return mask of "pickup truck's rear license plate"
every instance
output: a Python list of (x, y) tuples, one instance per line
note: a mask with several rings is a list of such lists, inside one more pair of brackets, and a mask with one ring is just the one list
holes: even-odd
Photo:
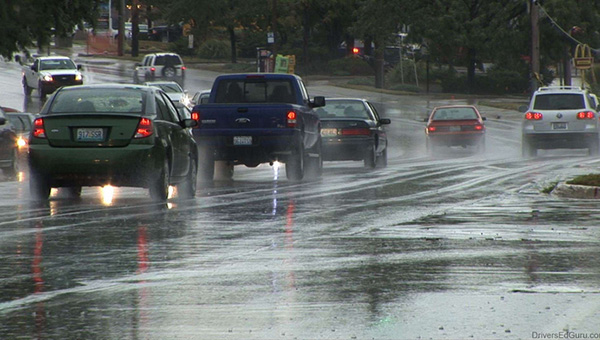
[(94, 142), (103, 141), (104, 139), (103, 129), (101, 128), (77, 128), (76, 133), (76, 139), (77, 141), (88, 142)]
[(565, 122), (556, 122), (552, 123), (552, 129), (555, 130), (566, 130), (567, 128), (567, 123)]
[(233, 139), (233, 145), (252, 145), (252, 136), (234, 136)]

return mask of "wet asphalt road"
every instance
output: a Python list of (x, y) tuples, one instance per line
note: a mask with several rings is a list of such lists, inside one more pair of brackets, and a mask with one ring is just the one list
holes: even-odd
[[(488, 120), (487, 152), (482, 156), (456, 147), (434, 157), (425, 154), (422, 114), (437, 104), (463, 101), (440, 97), (397, 96), (342, 89), (317, 81), (308, 84), (312, 95), (368, 97), (386, 109), (382, 116), (391, 118), (389, 167), (369, 172), (355, 162), (327, 162), (321, 180), (294, 184), (285, 180), (285, 169), (266, 166), (251, 169), (236, 166), (234, 179), (199, 188), (195, 200), (172, 199), (166, 204), (154, 204), (143, 189), (118, 188), (112, 193), (85, 187), (80, 201), (56, 196), (44, 205), (33, 204), (28, 197), (27, 172), (23, 172), (17, 180), (0, 180), (0, 339), (436, 339), (532, 339), (550, 335), (593, 338), (600, 333), (600, 251), (599, 206), (596, 200), (573, 200), (542, 194), (542, 190), (555, 182), (597, 170), (599, 161), (582, 151), (541, 152), (537, 159), (521, 159), (518, 113), (481, 107)], [(39, 108), (38, 99), (24, 100), (17, 66), (3, 63), (0, 68), (1, 105), (22, 108)], [(214, 74), (190, 69), (187, 86), (191, 93), (207, 86)], [(129, 75), (114, 70), (93, 72), (90, 66), (86, 79), (93, 81), (129, 81)]]

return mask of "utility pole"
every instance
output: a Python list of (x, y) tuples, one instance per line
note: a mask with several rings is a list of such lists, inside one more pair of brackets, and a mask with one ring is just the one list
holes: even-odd
[(531, 88), (532, 92), (536, 90), (539, 86), (538, 79), (540, 72), (540, 57), (539, 22), (539, 10), (537, 4), (537, 0), (530, 0), (531, 35)]
[(118, 33), (119, 31), (117, 43), (118, 43), (118, 56), (123, 56), (124, 54), (124, 50), (125, 32), (124, 26), (125, 4), (125, 0), (119, 0), (119, 8)]
[(137, 57), (139, 52), (139, 42), (138, 38), (139, 28), (139, 17), (138, 0), (132, 0), (132, 29), (131, 52), (131, 57)]

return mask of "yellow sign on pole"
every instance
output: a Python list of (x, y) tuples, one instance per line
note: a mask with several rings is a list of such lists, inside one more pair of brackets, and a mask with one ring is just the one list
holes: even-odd
[(590, 47), (585, 44), (578, 44), (575, 50), (574, 60), (574, 64), (575, 68), (582, 70), (587, 70), (592, 68), (593, 64), (593, 58)]

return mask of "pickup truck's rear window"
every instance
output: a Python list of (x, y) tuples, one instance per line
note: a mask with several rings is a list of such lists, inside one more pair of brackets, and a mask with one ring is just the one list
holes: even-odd
[(291, 82), (287, 80), (281, 80), (258, 78), (250, 78), (246, 79), (224, 79), (220, 81), (216, 91), (215, 103), (295, 103), (297, 102)]

